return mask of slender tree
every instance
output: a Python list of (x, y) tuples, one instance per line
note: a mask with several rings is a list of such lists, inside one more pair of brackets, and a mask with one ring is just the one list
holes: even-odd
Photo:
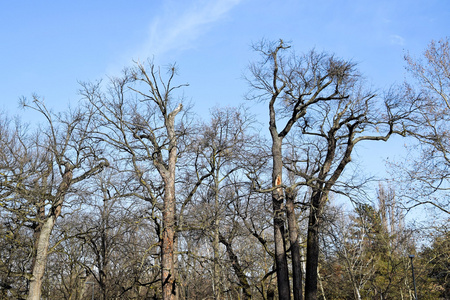
[(214, 286), (214, 295), (215, 299), (220, 299), (221, 293), (219, 275), (219, 242), (224, 245), (229, 256), (236, 274), (244, 290), (244, 299), (251, 297), (249, 285), (242, 270), (239, 266), (239, 262), (237, 257), (234, 253), (231, 245), (221, 232), (221, 221), (224, 217), (223, 212), (233, 199), (227, 199), (227, 195), (222, 195), (227, 183), (230, 184), (229, 177), (243, 169), (242, 162), (242, 157), (249, 153), (248, 148), (253, 139), (247, 132), (252, 120), (244, 109), (224, 108), (224, 109), (213, 109), (211, 124), (203, 128), (203, 135), (200, 139), (203, 154), (211, 174), (211, 181), (209, 188), (214, 199), (213, 220), (212, 228), (213, 236), (214, 268), (213, 272)]
[[(397, 167), (403, 171), (397, 178), (403, 178), (405, 192), (401, 194), (405, 199), (409, 199), (407, 206), (409, 208), (424, 204), (431, 205), (446, 214), (450, 214), (450, 199), (448, 195), (448, 186), (449, 180), (448, 169), (450, 165), (450, 133), (448, 129), (450, 122), (450, 41), (448, 37), (437, 41), (431, 41), (421, 57), (415, 58), (409, 54), (405, 56), (407, 73), (413, 77), (409, 82), (405, 83), (405, 99), (409, 99), (413, 112), (409, 120), (407, 130), (409, 135), (415, 138), (419, 145), (413, 145), (411, 150), (414, 151), (407, 162)], [(419, 148), (421, 153), (416, 153)]]

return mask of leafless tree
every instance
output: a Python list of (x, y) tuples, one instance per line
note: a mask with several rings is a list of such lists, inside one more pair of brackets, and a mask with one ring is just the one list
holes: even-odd
[[(28, 299), (40, 299), (42, 281), (49, 252), (49, 244), (52, 231), (65, 203), (69, 200), (71, 189), (79, 183), (100, 172), (108, 165), (108, 161), (100, 155), (99, 149), (94, 145), (90, 139), (92, 112), (78, 110), (64, 114), (55, 114), (48, 110), (40, 99), (33, 97), (33, 101), (30, 105), (23, 101), (24, 106), (35, 110), (43, 116), (46, 123), (40, 129), (40, 134), (26, 136), (23, 132), (16, 130), (10, 141), (3, 141), (2, 150), (4, 154), (2, 163), (3, 185), (3, 190), (8, 193), (5, 204), (6, 209), (19, 215), (26, 219), (28, 225), (33, 231), (33, 247), (31, 272), (29, 276), (29, 286)], [(23, 203), (20, 207), (16, 208), (17, 202)]]
[(237, 276), (244, 290), (244, 299), (251, 297), (248, 284), (239, 263), (237, 257), (234, 253), (231, 244), (221, 232), (221, 221), (224, 217), (224, 209), (235, 199), (228, 199), (230, 195), (223, 197), (222, 190), (231, 182), (228, 180), (231, 175), (243, 170), (242, 161), (248, 151), (249, 146), (253, 138), (247, 133), (248, 128), (251, 124), (251, 120), (247, 112), (241, 109), (224, 108), (226, 109), (217, 109), (212, 112), (211, 126), (204, 127), (203, 136), (200, 140), (202, 145), (204, 155), (210, 170), (212, 182), (209, 186), (210, 194), (214, 199), (212, 233), (213, 231), (214, 270), (213, 274), (214, 282), (214, 291), (215, 299), (220, 299), (219, 276), (219, 243), (223, 244), (235, 270)]
[(446, 214), (450, 213), (448, 192), (450, 157), (450, 133), (448, 129), (450, 122), (449, 116), (450, 108), (450, 42), (448, 37), (438, 41), (432, 41), (425, 50), (421, 57), (415, 58), (409, 54), (405, 56), (407, 73), (412, 76), (412, 80), (406, 83), (405, 99), (409, 99), (413, 112), (408, 123), (408, 134), (415, 138), (418, 144), (412, 146), (414, 153), (409, 157), (407, 162), (398, 166), (403, 172), (396, 177), (403, 180), (407, 187), (402, 197), (409, 199), (407, 209), (423, 204), (432, 205)]
[[(169, 67), (166, 78), (161, 70), (150, 61), (146, 64), (137, 63), (134, 68), (125, 70), (121, 78), (111, 78), (104, 90), (100, 83), (83, 84), (81, 93), (96, 109), (99, 116), (98, 121), (102, 129), (98, 133), (99, 139), (107, 143), (116, 149), (118, 157), (126, 161), (127, 168), (133, 173), (138, 187), (133, 195), (149, 203), (150, 216), (154, 220), (156, 230), (160, 240), (161, 263), (160, 267), (163, 299), (177, 299), (177, 225), (178, 221), (176, 189), (177, 171), (177, 166), (182, 166), (183, 154), (185, 147), (184, 140), (189, 129), (188, 123), (181, 113), (183, 109), (182, 98), (175, 98), (176, 92), (187, 84), (175, 85), (173, 81), (176, 75), (176, 66)], [(179, 200), (180, 204), (189, 202), (202, 180), (206, 178), (211, 174), (202, 174), (201, 170), (197, 170), (197, 178), (191, 177), (193, 181), (187, 194), (187, 199)], [(176, 118), (180, 113), (181, 120), (177, 122)]]
[[(277, 44), (263, 43), (256, 48), (263, 56), (261, 63), (252, 65), (250, 69), (253, 77), (249, 81), (253, 91), (252, 99), (269, 100), (269, 128), (272, 139), (273, 172), (272, 181), (273, 206), (278, 286), (280, 299), (290, 299), (290, 293), (284, 234), (284, 222), (283, 208), (285, 196), (282, 178), (283, 166), (301, 178), (297, 185), (304, 185), (311, 189), (309, 205), (310, 214), (308, 229), (305, 288), (305, 299), (317, 299), (317, 274), (319, 251), (319, 234), (321, 214), (330, 192), (335, 188), (346, 166), (351, 160), (351, 155), (355, 145), (364, 140), (386, 140), (394, 133), (404, 134), (403, 129), (396, 124), (408, 113), (403, 111), (395, 94), (390, 94), (384, 99), (364, 88), (362, 77), (356, 70), (354, 63), (339, 59), (329, 54), (312, 51), (302, 56), (288, 55), (282, 54), (290, 48), (282, 40)], [(298, 140), (298, 155), (287, 164), (283, 164), (283, 141), (291, 131), (295, 131), (292, 137)], [(277, 125), (284, 124), (279, 130)]]
[[(14, 122), (6, 116), (2, 115), (0, 130), (0, 140), (2, 148), (0, 152), (1, 162), (0, 207), (0, 228), (1, 232), (0, 237), (0, 292), (1, 297), (7, 298), (10, 297), (20, 299), (25, 299), (27, 291), (28, 284), (26, 275), (29, 270), (31, 264), (30, 251), (33, 247), (32, 235), (29, 229), (30, 224), (27, 214), (30, 208), (22, 198), (15, 196), (14, 189), (8, 188), (16, 183), (12, 182), (14, 174), (21, 173), (29, 157), (25, 157), (25, 150), (23, 146), (22, 141), (26, 140), (24, 136), (28, 128), (17, 121)], [(15, 178), (23, 178), (26, 174), (15, 176)], [(32, 150), (30, 147), (29, 152), (31, 157)]]
[[(212, 288), (215, 300), (223, 297), (225, 292), (231, 285), (224, 281), (225, 277), (234, 278), (228, 274), (224, 274), (225, 269), (233, 269), (239, 285), (242, 289), (242, 297), (247, 298), (251, 297), (250, 285), (244, 272), (244, 268), (240, 262), (233, 242), (238, 240), (237, 236), (241, 235), (234, 210), (236, 198), (234, 190), (248, 181), (245, 175), (246, 158), (254, 153), (250, 151), (255, 145), (255, 138), (249, 129), (253, 121), (247, 110), (242, 107), (236, 108), (214, 108), (211, 112), (211, 121), (199, 127), (198, 133), (192, 144), (195, 149), (192, 153), (197, 153), (194, 159), (197, 165), (206, 170), (211, 175), (199, 188), (199, 192), (190, 207), (184, 209), (184, 213), (179, 217), (184, 221), (178, 225), (188, 231), (185, 235), (195, 234), (198, 239), (204, 239), (212, 248), (212, 257), (202, 256), (202, 260), (211, 260)], [(189, 232), (190, 228), (195, 232)], [(186, 251), (188, 256), (190, 251)]]

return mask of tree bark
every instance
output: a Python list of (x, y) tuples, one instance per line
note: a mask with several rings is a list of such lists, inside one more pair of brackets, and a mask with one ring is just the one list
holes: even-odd
[(29, 290), (27, 300), (40, 300), (41, 296), (41, 291), (42, 281), (45, 271), (48, 253), (49, 242), (52, 230), (54, 226), (56, 220), (56, 216), (51, 216), (46, 219), (40, 228), (40, 230), (37, 236), (36, 251), (36, 255), (32, 269), (32, 276), (29, 283)]
[(161, 252), (162, 288), (164, 300), (177, 300), (176, 289), (174, 254), (175, 213), (175, 178), (174, 174), (169, 174), (168, 178), (164, 181), (165, 185), (163, 220), (162, 243)]
[(302, 270), (300, 250), (299, 234), (298, 232), (297, 223), (294, 206), (295, 192), (291, 189), (287, 189), (285, 194), (286, 196), (286, 208), (288, 223), (288, 227), (290, 243), (290, 248), (292, 259), (293, 286), (293, 292), (294, 300), (302, 300), (303, 298), (302, 279), (303, 275)]
[(60, 214), (65, 195), (72, 182), (73, 175), (71, 167), (66, 169), (62, 177), (62, 180), (58, 187), (56, 194), (53, 200), (53, 203), (47, 216), (44, 215), (45, 211), (42, 206), (38, 208), (39, 217), (42, 217), (42, 224), (38, 224), (35, 234), (36, 246), (36, 250), (32, 268), (32, 275), (30, 282), (27, 300), (40, 300), (41, 294), (42, 281), (45, 271), (47, 260), (51, 233), (54, 227), (56, 220)]
[(290, 289), (288, 267), (286, 252), (285, 233), (285, 221), (283, 209), (284, 199), (284, 192), (281, 186), (282, 182), (282, 150), (281, 152), (282, 144), (282, 138), (278, 137), (278, 134), (272, 134), (273, 143), (272, 148), (273, 164), (272, 183), (273, 187), (276, 187), (272, 193), (274, 231), (275, 253), (275, 257), (277, 278), (278, 292), (280, 300), (290, 300)]
[(169, 140), (167, 168), (163, 163), (156, 162), (156, 165), (163, 179), (164, 183), (163, 226), (162, 235), (161, 256), (162, 294), (164, 300), (178, 300), (176, 284), (177, 284), (176, 277), (175, 263), (176, 257), (173, 250), (177, 248), (174, 244), (176, 241), (175, 237), (176, 217), (175, 177), (176, 173), (177, 149), (177, 142), (174, 125), (176, 115), (183, 108), (181, 104), (165, 117), (165, 124)]
[(322, 208), (327, 196), (327, 194), (320, 191), (314, 191), (311, 198), (311, 205), (309, 217), (307, 240), (306, 266), (305, 287), (305, 300), (317, 300), (318, 269), (319, 253), (319, 231)]

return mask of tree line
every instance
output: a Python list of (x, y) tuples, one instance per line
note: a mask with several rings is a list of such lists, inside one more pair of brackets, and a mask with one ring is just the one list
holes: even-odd
[[(448, 274), (449, 232), (446, 224), (429, 229), (433, 237), (422, 246), (419, 241), (424, 233), (405, 222), (405, 214), (417, 206), (432, 207), (448, 220), (448, 183), (450, 55), (448, 38), (429, 44), (422, 58), (404, 56), (411, 80), (384, 91), (373, 90), (354, 63), (325, 52), (310, 51), (299, 55), (284, 41), (262, 41), (252, 46), (261, 58), (250, 64), (245, 80), (250, 85), (246, 100), (265, 103), (269, 125), (260, 125), (247, 107), (217, 107), (211, 110), (208, 121), (192, 115), (192, 108), (182, 95), (187, 84), (178, 83), (176, 64), (162, 70), (150, 60), (125, 69), (120, 76), (103, 81), (80, 83), (82, 101), (75, 107), (56, 114), (36, 95), (20, 101), (22, 105), (40, 115), (44, 121), (36, 127), (3, 114), (0, 126), (0, 294), (2, 299), (157, 299), (414, 299), (410, 254), (414, 254), (420, 299), (444, 299), (449, 296)], [(391, 183), (380, 184), (377, 195), (363, 198), (368, 180), (352, 168), (352, 156), (360, 143), (384, 142), (394, 135), (409, 137), (416, 142), (409, 162), (392, 167), (396, 175)], [(338, 205), (335, 198), (347, 198), (354, 208), (349, 212)]]

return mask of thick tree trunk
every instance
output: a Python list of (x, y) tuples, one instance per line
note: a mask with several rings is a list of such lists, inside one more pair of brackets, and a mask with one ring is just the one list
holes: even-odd
[(49, 242), (52, 230), (54, 226), (57, 217), (53, 215), (46, 219), (40, 228), (40, 231), (37, 235), (36, 252), (36, 256), (34, 260), (32, 271), (32, 276), (29, 283), (29, 290), (27, 300), (40, 300), (41, 296), (41, 292), (42, 282), (45, 271), (48, 253)]
[[(278, 292), (280, 300), (290, 300), (290, 291), (288, 265), (286, 253), (285, 232), (285, 220), (283, 208), (284, 196), (284, 192), (282, 187), (277, 187), (272, 193), (273, 212), (274, 224), (275, 257), (277, 278)], [(273, 163), (272, 183), (273, 187), (280, 186), (282, 183), (282, 153), (281, 151), (282, 139), (273, 135), (272, 133), (273, 143), (272, 147)]]
[(292, 189), (287, 189), (285, 195), (286, 193), (286, 210), (287, 214), (290, 245), (292, 260), (293, 286), (293, 290), (294, 300), (303, 300), (302, 277), (303, 277), (301, 261), (300, 248), (299, 235), (297, 225), (297, 221), (295, 213), (294, 205), (295, 193)]
[(309, 217), (307, 240), (306, 266), (305, 287), (305, 300), (317, 300), (318, 269), (319, 255), (319, 234), (320, 220), (322, 208), (327, 195), (319, 191), (315, 191), (312, 195), (311, 200), (311, 205)]
[(164, 200), (163, 223), (161, 257), (162, 286), (163, 298), (165, 300), (177, 300), (176, 287), (174, 255), (175, 219), (175, 197), (174, 176), (168, 176), (172, 178), (166, 182)]
[(50, 242), (50, 237), (56, 221), (61, 212), (64, 197), (71, 183), (73, 173), (71, 169), (66, 169), (54, 199), (54, 203), (50, 210), (49, 214), (45, 217), (45, 209), (42, 205), (38, 210), (38, 214), (42, 223), (37, 226), (34, 238), (36, 250), (32, 268), (32, 276), (30, 280), (27, 300), (40, 300), (41, 293), (42, 281), (45, 271), (47, 261), (49, 244)]
[[(178, 300), (177, 289), (177, 279), (175, 267), (177, 258), (175, 253), (176, 245), (176, 236), (175, 232), (176, 228), (176, 209), (175, 182), (177, 154), (177, 141), (175, 133), (174, 123), (176, 114), (183, 108), (180, 103), (177, 108), (171, 112), (168, 116), (165, 116), (165, 124), (169, 141), (167, 167), (160, 161), (156, 161), (157, 167), (163, 179), (164, 183), (163, 228), (162, 234), (161, 257), (161, 269), (162, 291), (163, 300)], [(160, 111), (165, 114), (164, 110)]]
[[(319, 244), (317, 217), (317, 213), (313, 211), (310, 212), (308, 228), (307, 243), (306, 265), (305, 288), (305, 300), (317, 300), (317, 274), (319, 251)], [(312, 210), (316, 210), (313, 207)]]

